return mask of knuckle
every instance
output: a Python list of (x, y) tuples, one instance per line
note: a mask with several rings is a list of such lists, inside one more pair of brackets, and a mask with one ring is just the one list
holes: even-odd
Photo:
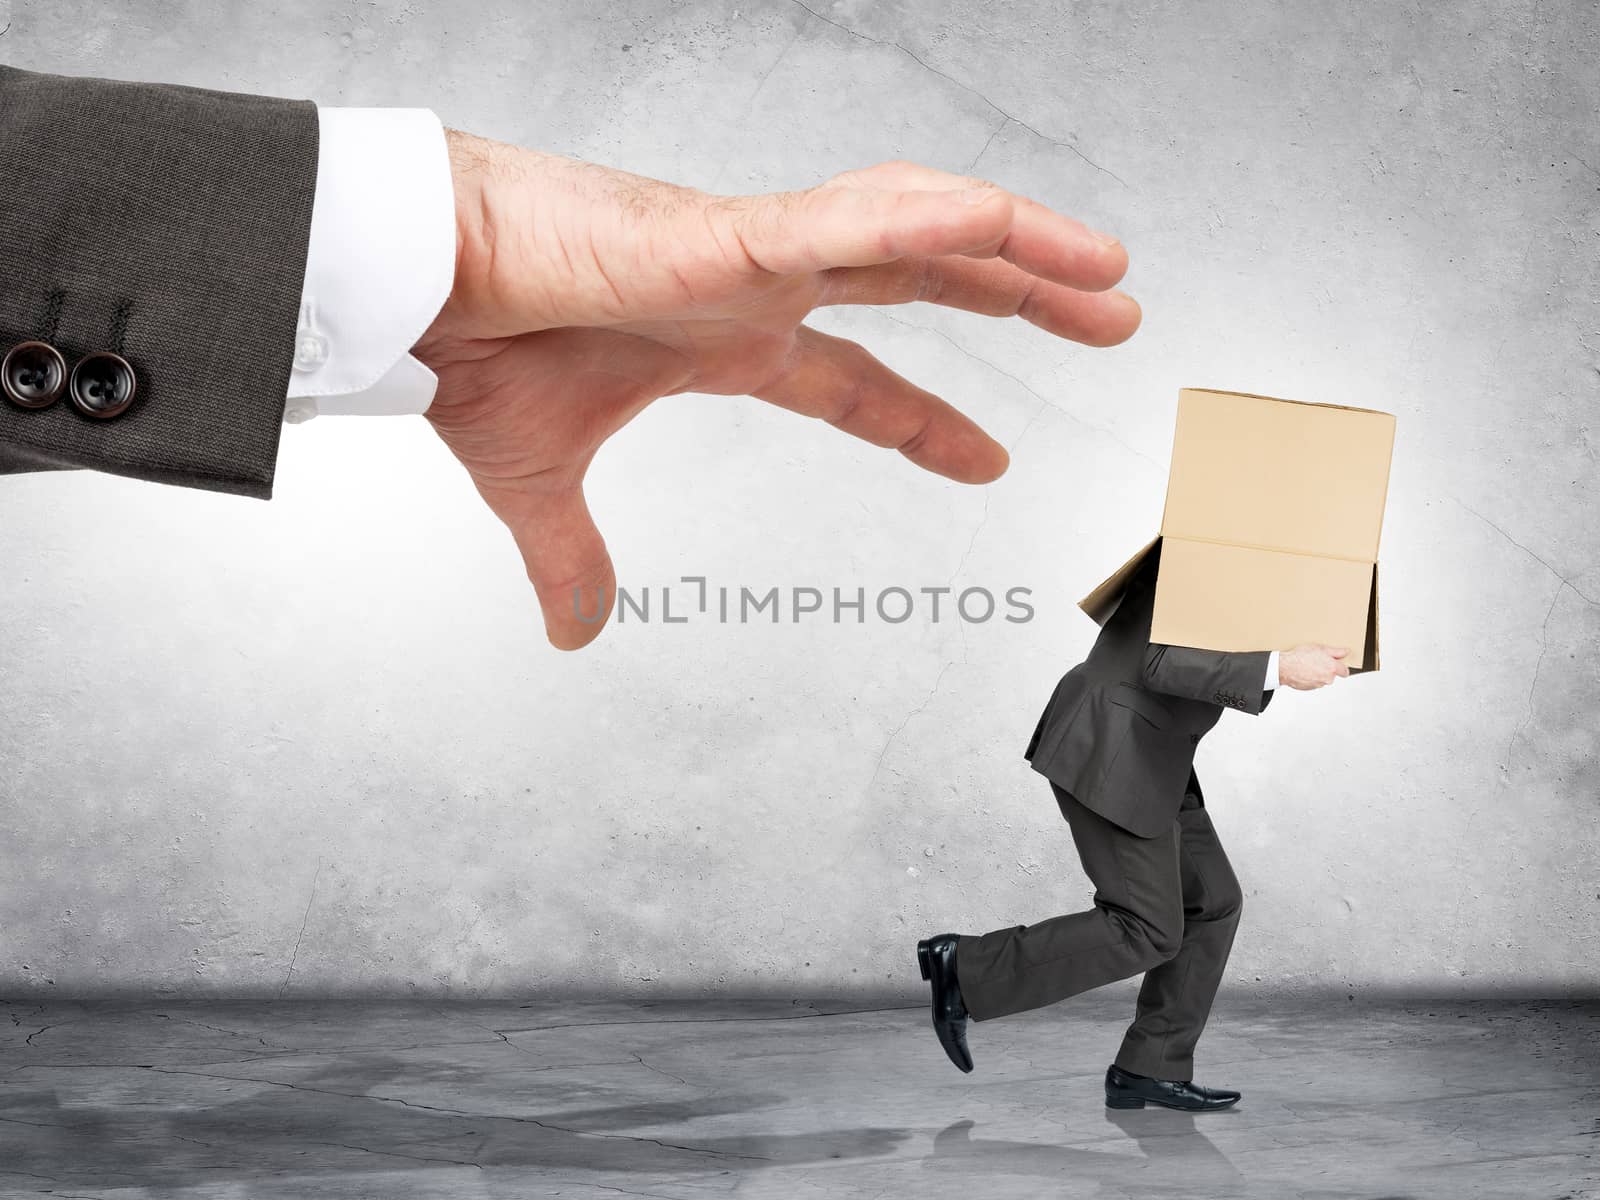
[(931, 422), (923, 424), (896, 447), (901, 454), (914, 458), (926, 444), (931, 432)]
[(849, 422), (861, 406), (865, 398), (865, 390), (858, 381), (852, 381), (840, 390), (836, 396), (830, 410), (825, 418), (827, 423), (837, 427)]

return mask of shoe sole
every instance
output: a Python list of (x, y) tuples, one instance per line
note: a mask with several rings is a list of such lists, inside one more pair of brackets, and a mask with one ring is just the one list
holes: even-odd
[[(1205, 1112), (1225, 1111), (1239, 1102), (1234, 1100), (1227, 1105), (1212, 1108), (1193, 1108), (1182, 1106), (1165, 1104), (1152, 1100), (1147, 1103), (1153, 1106), (1175, 1111), (1196, 1113)], [(1141, 1098), (1122, 1098), (1116, 1099), (1106, 1098), (1106, 1108), (1123, 1110), (1144, 1109), (1147, 1102)]]

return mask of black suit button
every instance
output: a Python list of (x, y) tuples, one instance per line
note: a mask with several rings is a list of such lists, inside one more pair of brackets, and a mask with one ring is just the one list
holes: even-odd
[(0, 388), (11, 403), (26, 409), (35, 410), (49, 407), (61, 396), (68, 378), (65, 360), (59, 351), (49, 344), (39, 341), (28, 341), (13, 347), (0, 364)]
[(79, 361), (71, 375), (69, 394), (72, 403), (84, 415), (95, 419), (106, 420), (119, 416), (132, 404), (137, 388), (136, 374), (130, 364), (119, 355), (108, 352), (97, 352)]

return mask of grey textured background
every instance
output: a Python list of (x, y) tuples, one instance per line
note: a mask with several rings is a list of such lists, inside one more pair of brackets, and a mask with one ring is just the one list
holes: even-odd
[(602, 453), (590, 493), (627, 585), (660, 587), (689, 572), (728, 585), (1033, 587), (1034, 623), (616, 627), (578, 657), (548, 650), (511, 545), (421, 421), (320, 421), (288, 432), (272, 505), (70, 475), (6, 481), (0, 491), (0, 870), (0, 986), (4, 991), (304, 994), (914, 989), (913, 938), (1037, 919), (1084, 904), (1089, 893), (1047, 788), (1019, 756), (1040, 705), (1094, 632), (1072, 602), (1157, 526), (1177, 388), (1197, 384), (1375, 406), (1400, 416), (1383, 556), (1384, 671), (1317, 695), (1285, 694), (1260, 720), (1228, 715), (1200, 757), (1211, 806), (1248, 896), (1231, 980), (1264, 986), (1591, 993), (1600, 981), (1600, 851), (1595, 714), (1600, 699), (1595, 412), (1599, 395), (1600, 10), (1587, 3), (829, 3), (788, 0), (424, 4), (17, 0), (0, 57), (17, 66), (307, 96), (329, 104), (429, 105), (456, 126), (722, 191), (804, 186), (848, 166), (899, 156), (996, 179), (1124, 237), (1147, 323), (1127, 347), (1092, 353), (1018, 326), (927, 309), (831, 311), (818, 319), (962, 404), (1015, 449), (1012, 473), (990, 489), (959, 489), (825, 429), (747, 401), (686, 396), (657, 405)]

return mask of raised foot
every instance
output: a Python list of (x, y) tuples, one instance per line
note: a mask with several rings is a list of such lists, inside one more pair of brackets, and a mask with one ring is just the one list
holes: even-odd
[(973, 1071), (973, 1064), (966, 1040), (967, 1013), (957, 980), (955, 962), (956, 934), (943, 934), (917, 943), (917, 958), (922, 978), (930, 984), (932, 1024), (939, 1041), (952, 1063), (965, 1073)]

